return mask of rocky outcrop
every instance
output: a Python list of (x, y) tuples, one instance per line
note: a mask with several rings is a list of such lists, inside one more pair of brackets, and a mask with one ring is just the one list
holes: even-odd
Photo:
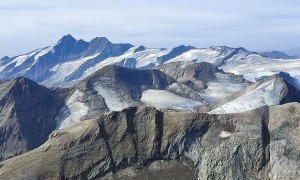
[[(186, 179), (210, 179), (243, 179), (247, 177), (260, 179), (266, 177), (265, 168), (269, 161), (269, 152), (267, 147), (269, 143), (266, 120), (268, 116), (262, 109), (243, 114), (231, 115), (213, 115), (190, 112), (166, 111), (161, 111), (151, 108), (137, 108), (133, 107), (119, 112), (112, 112), (90, 121), (84, 121), (64, 130), (55, 131), (49, 136), (49, 140), (42, 146), (30, 152), (5, 161), (1, 162), (0, 177), (6, 179), (17, 177), (31, 179), (39, 178), (66, 179), (77, 179), (118, 178), (126, 177), (134, 179), (155, 177), (159, 178), (175, 176), (183, 170), (189, 174)], [(175, 172), (168, 176), (168, 172)], [(154, 171), (158, 173), (153, 176)]]
[(236, 92), (243, 90), (247, 86), (251, 83), (247, 81), (241, 76), (235, 75), (230, 73), (226, 73), (218, 68), (214, 65), (210, 63), (206, 62), (197, 63), (191, 62), (173, 62), (169, 63), (156, 67), (156, 68), (175, 79), (177, 81), (183, 84), (192, 89), (202, 96), (208, 103), (214, 103)]
[(300, 148), (299, 136), (300, 128), (299, 124), (300, 116), (300, 105), (297, 103), (291, 103), (280, 106), (276, 106), (270, 107), (269, 120), (268, 124), (269, 124), (268, 128), (270, 136), (270, 142), (269, 146), (270, 152), (270, 168), (269, 175), (270, 179), (278, 179), (282, 180), (287, 179), (299, 179), (300, 173)]
[(58, 112), (59, 108), (63, 105), (63, 101), (59, 94), (56, 91), (45, 88), (26, 78), (21, 77), (8, 81), (1, 81), (0, 86), (0, 161), (23, 153), (33, 149), (44, 143), (48, 139), (48, 135), (56, 128), (55, 117)]

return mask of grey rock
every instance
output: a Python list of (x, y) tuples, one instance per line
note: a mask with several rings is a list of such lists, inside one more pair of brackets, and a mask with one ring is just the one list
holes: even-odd
[(56, 124), (54, 119), (59, 109), (63, 104), (63, 99), (56, 91), (45, 88), (28, 79), (21, 77), (12, 80), (0, 82), (0, 157), (0, 161), (23, 153), (33, 149), (44, 143), (48, 138), (49, 134), (55, 129)]
[[(1, 162), (0, 178), (33, 178), (80, 179), (94, 179), (104, 177), (108, 179), (125, 177), (131, 179), (155, 177), (160, 178), (167, 177), (168, 171), (175, 172), (179, 172), (185, 169), (191, 173), (186, 179), (210, 179), (260, 179), (265, 178), (265, 168), (269, 161), (268, 141), (266, 129), (266, 120), (268, 116), (266, 109), (261, 109), (243, 114), (229, 115), (213, 115), (190, 112), (161, 111), (151, 108), (137, 108), (133, 107), (119, 112), (113, 112), (105, 114), (96, 119), (79, 123), (65, 130), (54, 131), (47, 142), (40, 147), (28, 153)], [(159, 165), (159, 170), (152, 169)], [(153, 176), (153, 171), (158, 173)], [(171, 163), (178, 164), (177, 167)]]

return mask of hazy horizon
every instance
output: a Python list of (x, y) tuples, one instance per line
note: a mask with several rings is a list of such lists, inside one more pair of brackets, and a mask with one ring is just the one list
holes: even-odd
[(125, 2), (118, 0), (106, 1), (100, 0), (90, 0), (89, 3), (76, 0), (66, 0), (62, 1), (54, 0), (49, 2), (34, 0), (23, 1), (19, 0), (12, 0), (0, 3), (0, 18), (2, 25), (0, 32), (0, 56), (13, 56), (26, 53), (35, 49), (53, 45), (64, 35), (70, 34), (76, 38), (88, 41), (95, 37), (103, 36), (116, 43), (130, 43), (134, 45), (141, 45), (158, 48), (162, 47), (171, 48), (182, 44), (194, 46), (200, 48), (223, 45), (234, 47), (244, 47), (252, 51), (283, 50), (299, 46), (300, 32), (300, 2), (293, 0), (282, 1), (278, 0), (267, 0), (263, 2), (256, 0), (250, 2), (229, 0), (225, 2), (219, 2), (215, 0), (202, 2), (193, 0), (182, 1), (176, 0), (171, 2), (154, 0), (150, 2), (129, 0)]

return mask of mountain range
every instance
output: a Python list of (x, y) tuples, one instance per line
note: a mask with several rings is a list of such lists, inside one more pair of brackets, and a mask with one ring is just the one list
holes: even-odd
[(300, 90), (299, 77), (300, 59), (275, 52), (268, 54), (251, 52), (243, 48), (232, 48), (224, 46), (217, 46), (199, 49), (195, 47), (182, 45), (171, 49), (159, 48), (136, 47), (130, 44), (115, 44), (103, 37), (94, 39), (89, 42), (77, 40), (70, 35), (65, 35), (53, 46), (42, 48), (20, 56), (1, 58), (0, 64), (0, 179), (287, 179), (297, 178), (300, 173), (300, 154), (298, 139)]
[[(298, 60), (293, 57), (287, 56), (274, 52), (261, 54), (249, 51), (243, 48), (232, 48), (224, 46), (219, 46), (199, 49), (191, 46), (182, 45), (171, 49), (153, 48), (147, 48), (143, 46), (136, 47), (128, 43), (124, 44), (110, 42), (107, 38), (103, 37), (94, 38), (89, 42), (82, 40), (77, 40), (70, 35), (66, 35), (59, 40), (55, 45), (38, 49), (26, 54), (10, 58), (6, 56), (0, 60), (0, 79), (11, 79), (19, 76), (23, 76), (33, 80), (41, 84), (53, 86), (65, 86), (72, 85), (90, 75), (105, 66), (114, 64), (129, 68), (146, 69), (155, 67), (172, 62), (184, 61), (201, 62), (208, 62), (225, 71), (240, 75), (244, 75), (246, 79), (253, 81), (257, 78), (266, 75), (270, 75), (282, 71), (288, 72), (293, 76), (298, 78), (300, 76), (294, 69), (299, 67)], [(283, 70), (280, 65), (284, 61), (286, 65)], [(250, 67), (246, 65), (250, 63), (254, 65)], [(255, 74), (251, 68), (255, 68)]]

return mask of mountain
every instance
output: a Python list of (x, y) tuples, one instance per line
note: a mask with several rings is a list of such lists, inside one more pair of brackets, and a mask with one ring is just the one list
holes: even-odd
[[(84, 70), (107, 58), (121, 55), (133, 46), (129, 44), (113, 44), (105, 38), (95, 38), (89, 42), (74, 39), (71, 35), (66, 35), (59, 40), (56, 45), (36, 50), (27, 54), (11, 58), (10, 60), (0, 66), (0, 79), (9, 79), (18, 76), (25, 76), (40, 83), (44, 81), (46, 82), (44, 84), (50, 85), (61, 84), (66, 78), (70, 81), (79, 76), (84, 72)], [(62, 77), (61, 70), (65, 73)]]
[[(26, 54), (9, 58), (5, 58), (0, 61), (0, 79), (4, 80), (13, 78), (19, 76), (23, 76), (31, 79), (41, 84), (49, 86), (62, 86), (66, 87), (71, 86), (84, 79), (90, 75), (96, 72), (104, 66), (115, 64), (121, 66), (140, 69), (147, 69), (173, 62), (208, 62), (225, 71), (240, 75), (244, 75), (247, 80), (254, 81), (252, 80), (273, 72), (285, 71), (298, 78), (300, 78), (291, 68), (280, 69), (278, 65), (282, 63), (281, 59), (275, 59), (249, 51), (241, 47), (237, 48), (233, 48), (225, 46), (214, 46), (207, 48), (200, 49), (192, 46), (182, 45), (170, 49), (158, 48), (148, 48), (144, 46), (134, 46), (130, 44), (113, 43), (104, 37), (98, 37), (93, 39), (89, 42), (82, 40), (78, 40), (70, 35), (66, 35), (59, 40), (55, 45), (38, 49)], [(299, 69), (300, 64), (297, 64), (297, 59), (289, 59), (286, 63), (288, 67), (292, 66)], [(253, 71), (252, 67), (246, 65), (250, 63), (256, 66), (263, 66), (257, 71)]]
[[(70, 34), (60, 39), (56, 45), (36, 50), (24, 55), (11, 58), (7, 57), (0, 60), (0, 75), (3, 79), (0, 83), (0, 179), (249, 179), (297, 179), (299, 175), (300, 159), (298, 137), (299, 131), (298, 124), (300, 103), (290, 102), (300, 102), (299, 65), (298, 59), (275, 59), (241, 48), (232, 48), (224, 46), (217, 46), (201, 49), (183, 45), (170, 49), (149, 48), (142, 46), (135, 47), (129, 44), (114, 44), (104, 37), (96, 38), (89, 42), (74, 39)], [(27, 77), (16, 77), (20, 75)]]
[(298, 57), (296, 56), (290, 56), (283, 52), (278, 51), (274, 50), (273, 51), (267, 52), (258, 53), (260, 54), (264, 56), (265, 56), (276, 59), (293, 59)]
[(19, 77), (14, 79), (0, 82), (0, 156), (0, 160), (6, 159), (23, 153), (36, 148), (47, 140), (49, 135), (56, 127), (55, 117), (59, 110), (63, 105), (63, 100), (59, 94), (56, 91), (45, 88), (28, 79), (21, 77)]
[[(297, 141), (298, 135), (299, 104), (289, 102), (300, 102), (299, 81), (284, 71), (268, 77), (259, 77), (255, 83), (248, 82), (243, 76), (229, 73), (217, 66), (218, 62), (222, 62), (221, 67), (228, 67), (234, 63), (239, 64), (238, 57), (246, 57), (242, 61), (250, 62), (251, 56), (264, 58), (243, 48), (235, 49), (224, 47), (211, 47), (209, 51), (218, 51), (219, 60), (212, 64), (207, 62), (169, 60), (167, 63), (157, 64), (152, 68), (138, 68), (140, 60), (136, 57), (131, 59), (125, 58), (121, 61), (119, 56), (108, 59), (109, 63), (81, 80), (76, 80), (73, 85), (63, 88), (44, 87), (24, 77), (20, 77), (0, 82), (0, 147), (1, 151), (0, 179), (142, 179), (200, 179), (215, 179), (221, 177), (227, 179), (262, 179), (282, 177), (286, 178), (297, 173), (300, 164), (297, 158), (299, 153)], [(67, 63), (71, 63), (67, 58), (86, 53), (73, 50), (66, 53), (68, 48), (56, 53)], [(58, 42), (74, 46), (75, 40), (70, 35)], [(141, 48), (135, 53), (143, 53), (157, 50)], [(198, 49), (191, 49), (176, 57), (182, 56)], [(83, 47), (82, 41), (78, 47)]]
[(193, 110), (198, 107), (204, 105), (211, 105), (232, 94), (242, 90), (251, 84), (240, 76), (226, 73), (209, 63), (197, 63), (191, 62), (188, 64), (179, 62), (175, 62), (159, 66), (155, 69), (140, 69), (126, 68), (115, 65), (107, 65), (85, 79), (79, 82), (74, 86), (69, 88), (69, 94), (66, 100), (66, 105), (61, 109), (59, 114), (56, 118), (59, 128), (63, 128), (67, 127), (71, 124), (87, 119), (91, 119), (95, 118), (100, 114), (109, 111), (119, 111), (125, 108), (133, 106), (152, 106), (161, 109)]
[[(162, 66), (158, 69), (140, 69), (126, 68), (115, 65), (109, 65), (104, 67), (85, 79), (79, 82), (75, 86), (67, 88), (69, 93), (65, 101), (65, 106), (60, 111), (56, 118), (58, 128), (63, 128), (67, 127), (71, 124), (87, 119), (91, 119), (95, 118), (100, 114), (109, 111), (118, 111), (131, 106), (153, 106), (159, 109), (193, 110), (194, 108), (204, 104), (208, 105), (215, 102), (220, 99), (245, 88), (249, 83), (239, 76), (225, 73), (209, 63), (192, 63), (191, 61), (190, 65), (181, 67), (182, 73), (186, 72), (193, 68), (197, 68), (196, 75), (199, 78), (201, 73), (207, 77), (194, 79), (193, 83), (185, 82), (167, 72), (175, 72), (173, 67), (178, 66), (178, 63), (170, 63)], [(224, 92), (217, 95), (213, 94), (224, 87)], [(179, 69), (175, 70), (180, 73)]]

